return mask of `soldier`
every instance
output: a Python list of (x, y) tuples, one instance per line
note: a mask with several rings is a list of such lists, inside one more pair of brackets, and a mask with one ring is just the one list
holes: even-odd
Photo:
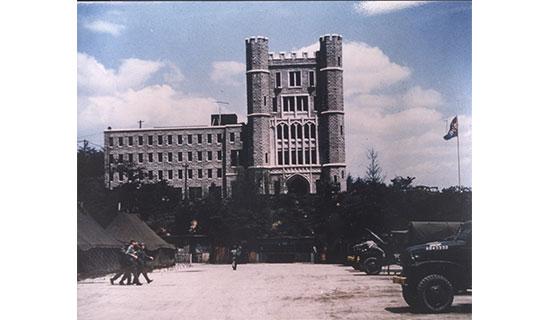
[(142, 274), (147, 282), (147, 283), (151, 283), (153, 280), (149, 279), (147, 272), (148, 267), (147, 264), (148, 261), (152, 261), (154, 259), (152, 256), (148, 256), (145, 251), (145, 243), (140, 243), (137, 250), (137, 254), (138, 258), (137, 263), (137, 275), (134, 280), (134, 283), (139, 281), (139, 275)]
[(119, 255), (120, 260), (119, 261), (121, 268), (117, 274), (110, 279), (111, 284), (114, 285), (114, 281), (116, 281), (120, 276), (124, 275), (119, 283), (120, 285), (124, 285), (124, 281), (127, 280), (126, 284), (131, 285), (131, 274), (133, 262), (132, 261), (132, 257), (127, 255), (137, 242), (134, 240), (130, 240), (127, 246), (121, 249), (120, 256)]
[(236, 270), (237, 266), (237, 262), (238, 258), (241, 254), (241, 250), (242, 250), (241, 246), (234, 245), (232, 251), (231, 249), (232, 259), (232, 266), (233, 270)]

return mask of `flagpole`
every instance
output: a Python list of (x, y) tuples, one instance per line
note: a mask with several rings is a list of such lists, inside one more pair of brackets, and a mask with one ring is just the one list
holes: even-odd
[(458, 130), (458, 117), (457, 119), (457, 151), (458, 175), (458, 179), (459, 191), (461, 188), (461, 182), (460, 165), (460, 159), (459, 138), (459, 134), (460, 130)]

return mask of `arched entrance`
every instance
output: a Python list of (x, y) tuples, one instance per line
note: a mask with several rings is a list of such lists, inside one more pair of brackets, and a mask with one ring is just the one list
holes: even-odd
[(309, 182), (303, 176), (299, 175), (294, 175), (288, 179), (286, 183), (287, 187), (288, 193), (295, 194), (303, 195), (304, 194), (308, 194), (310, 190)]

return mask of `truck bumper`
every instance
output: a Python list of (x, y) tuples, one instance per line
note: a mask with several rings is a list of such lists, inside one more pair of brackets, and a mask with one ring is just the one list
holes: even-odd
[(396, 276), (392, 277), (392, 282), (398, 284), (403, 285), (407, 284), (406, 283), (407, 278), (405, 277), (399, 276)]

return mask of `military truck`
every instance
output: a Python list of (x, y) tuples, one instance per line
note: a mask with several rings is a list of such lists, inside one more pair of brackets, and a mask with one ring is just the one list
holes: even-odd
[(400, 256), (400, 263), (403, 269), (400, 276), (393, 277), (393, 282), (401, 285), (403, 297), (407, 304), (414, 309), (426, 312), (439, 313), (448, 311), (452, 304), (455, 294), (466, 293), (472, 286), (472, 229), (471, 220), (461, 225), (456, 234), (446, 239), (408, 247)]

